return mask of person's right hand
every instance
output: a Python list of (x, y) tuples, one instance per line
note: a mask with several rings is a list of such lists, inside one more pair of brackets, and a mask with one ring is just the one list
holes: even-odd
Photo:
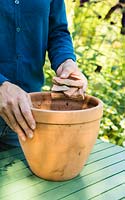
[(32, 114), (31, 109), (32, 104), (31, 102), (30, 95), (24, 91), (19, 87), (11, 83), (6, 81), (0, 87), (0, 115), (14, 132), (16, 132), (18, 135), (22, 140), (22, 141), (26, 141), (26, 139), (27, 137), (32, 138), (33, 136), (33, 130), (34, 130), (36, 126), (35, 121)]

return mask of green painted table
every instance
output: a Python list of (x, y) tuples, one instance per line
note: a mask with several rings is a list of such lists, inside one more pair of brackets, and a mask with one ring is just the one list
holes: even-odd
[(0, 152), (0, 200), (28, 200), (26, 199), (41, 200), (86, 200), (90, 199), (95, 200), (116, 200), (125, 199), (125, 148), (124, 148), (97, 140), (92, 152), (88, 159), (86, 164), (79, 176), (69, 181), (61, 182), (52, 182), (41, 179), (32, 174), (27, 165), (26, 161), (22, 152), (20, 148), (10, 149), (7, 151)]

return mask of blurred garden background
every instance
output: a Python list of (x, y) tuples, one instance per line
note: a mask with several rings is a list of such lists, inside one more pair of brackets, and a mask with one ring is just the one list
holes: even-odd
[[(65, 0), (66, 5), (69, 28), (72, 37), (78, 64), (80, 69), (86, 76), (88, 80), (88, 85), (87, 94), (93, 95), (101, 99), (104, 103), (104, 113), (99, 134), (99, 138), (105, 141), (110, 142), (114, 144), (120, 145), (125, 147), (125, 1), (123, 0), (121, 5), (118, 0), (80, 0)], [(43, 90), (50, 90), (52, 83), (52, 77), (54, 76), (54, 72), (51, 70), (49, 62), (47, 58), (44, 70), (46, 78), (45, 83)]]

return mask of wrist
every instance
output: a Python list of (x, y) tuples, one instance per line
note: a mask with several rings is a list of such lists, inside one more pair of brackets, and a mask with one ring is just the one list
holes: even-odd
[(66, 59), (68, 60), (65, 60), (63, 64), (69, 62), (77, 63), (75, 61), (71, 59)]
[(2, 82), (0, 86), (6, 86), (10, 84), (10, 82), (9, 81), (5, 81), (3, 82)]

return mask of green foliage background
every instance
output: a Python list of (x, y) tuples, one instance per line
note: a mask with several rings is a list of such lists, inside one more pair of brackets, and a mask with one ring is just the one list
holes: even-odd
[[(95, 96), (101, 99), (104, 103), (104, 113), (103, 118), (101, 122), (101, 126), (99, 136), (102, 140), (109, 141), (113, 143), (118, 145), (125, 146), (125, 35), (120, 35), (121, 27), (121, 11), (119, 10), (113, 13), (108, 21), (104, 20), (105, 16), (109, 10), (117, 1), (106, 0), (100, 1), (90, 1), (90, 3), (85, 3), (83, 7), (79, 7), (79, 1), (73, 2), (69, 0), (66, 0), (68, 18), (69, 26), (72, 36), (78, 64), (81, 71), (85, 74), (88, 79), (88, 88), (87, 93)], [(52, 77), (53, 77), (54, 73), (50, 68), (50, 64), (47, 58), (45, 68), (46, 82), (43, 88), (45, 90), (50, 90)], [(101, 71), (97, 70), (101, 68)]]

